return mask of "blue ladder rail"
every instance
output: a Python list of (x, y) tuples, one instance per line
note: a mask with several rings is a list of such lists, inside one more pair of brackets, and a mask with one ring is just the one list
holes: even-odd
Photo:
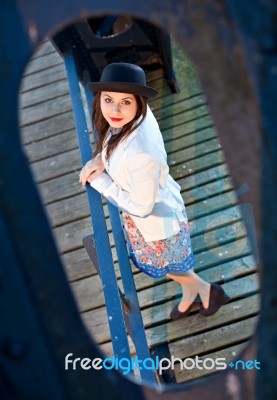
[[(102, 282), (104, 296), (107, 310), (109, 326), (112, 340), (112, 344), (115, 357), (131, 359), (130, 351), (127, 334), (127, 327), (135, 346), (138, 359), (143, 360), (150, 358), (150, 354), (147, 342), (140, 309), (135, 285), (132, 273), (120, 218), (119, 211), (115, 206), (108, 202), (108, 206), (117, 254), (124, 292), (124, 296), (120, 291), (118, 287), (110, 245), (101, 198), (101, 195), (87, 184), (86, 187), (93, 231), (91, 238), (84, 238), (83, 242), (91, 258), (99, 268), (99, 272)], [(91, 144), (89, 138), (89, 131), (87, 126), (83, 103), (73, 55), (69, 52), (64, 58), (72, 104), (73, 112), (76, 128), (80, 150), (81, 160), (83, 165), (92, 158)], [(149, 382), (156, 382), (155, 371), (144, 368), (140, 369), (141, 379), (145, 379)], [(85, 83), (84, 88), (88, 104), (91, 104), (92, 96)]]

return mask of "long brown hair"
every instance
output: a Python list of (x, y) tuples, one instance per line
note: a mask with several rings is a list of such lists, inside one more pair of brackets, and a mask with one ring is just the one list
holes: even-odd
[[(134, 95), (137, 103), (137, 111), (134, 119), (122, 127), (122, 129), (120, 133), (116, 135), (112, 135), (108, 142), (106, 153), (106, 159), (108, 159), (119, 143), (128, 137), (143, 121), (146, 115), (147, 109), (147, 102), (145, 97), (138, 95)], [(109, 127), (108, 123), (103, 116), (101, 110), (100, 104), (100, 100), (101, 92), (97, 92), (95, 95), (92, 108), (92, 123), (94, 134), (96, 141), (96, 147), (93, 155), (95, 156), (102, 151), (105, 138), (106, 138)], [(141, 115), (141, 119), (139, 119)]]

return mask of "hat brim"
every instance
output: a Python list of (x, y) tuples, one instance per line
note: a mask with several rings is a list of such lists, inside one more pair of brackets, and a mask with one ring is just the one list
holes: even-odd
[(132, 83), (118, 82), (90, 82), (88, 85), (90, 89), (92, 92), (105, 91), (124, 93), (129, 93), (131, 94), (144, 96), (148, 98), (152, 98), (156, 96), (159, 92), (157, 90), (149, 86), (145, 86), (137, 85)]

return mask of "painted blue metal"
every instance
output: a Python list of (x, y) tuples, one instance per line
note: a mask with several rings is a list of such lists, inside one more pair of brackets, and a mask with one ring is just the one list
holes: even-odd
[[(148, 346), (145, 333), (142, 317), (139, 305), (137, 293), (126, 247), (125, 239), (118, 210), (115, 206), (110, 203), (108, 205), (109, 211), (118, 259), (124, 291), (128, 305), (130, 308), (130, 312), (129, 316), (132, 333), (132, 338), (135, 344), (137, 356), (140, 360), (144, 360), (150, 357)], [(141, 369), (141, 377), (147, 381), (155, 382), (154, 370)]]
[[(89, 205), (91, 212), (91, 219), (94, 232), (93, 235), (95, 239), (98, 259), (101, 270), (101, 276), (104, 294), (108, 315), (108, 319), (112, 340), (114, 355), (119, 358), (126, 358), (131, 359), (126, 330), (118, 289), (106, 224), (100, 195), (97, 191), (93, 189), (88, 184), (86, 185)], [(92, 158), (91, 148), (86, 120), (74, 60), (72, 55), (68, 54), (64, 59), (66, 69), (68, 78), (69, 87), (77, 133), (80, 149), (82, 163), (83, 165)]]

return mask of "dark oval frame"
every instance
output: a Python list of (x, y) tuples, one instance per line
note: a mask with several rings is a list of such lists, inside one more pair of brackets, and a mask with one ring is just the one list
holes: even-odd
[[(276, 136), (273, 131), (276, 124), (276, 74), (271, 73), (276, 59), (276, 28), (273, 23), (277, 5), (268, 0), (266, 8), (263, 1), (235, 2), (212, 0), (164, 0), (157, 9), (156, 0), (149, 0), (143, 4), (137, 1), (85, 0), (81, 2), (60, 0), (6, 1), (0, 4), (1, 54), (0, 69), (1, 91), (0, 199), (1, 210), (0, 229), (3, 250), (1, 255), (0, 292), (8, 307), (1, 307), (1, 318), (6, 327), (0, 336), (2, 353), (6, 363), (1, 374), (3, 384), (0, 390), (10, 399), (14, 393), (20, 398), (42, 398), (103, 399), (124, 399), (127, 392), (132, 399), (223, 399), (231, 398), (230, 385), (235, 382), (240, 399), (271, 398), (276, 390), (276, 363), (274, 346), (276, 322), (276, 247), (273, 240), (276, 229), (275, 201), (276, 187)], [(63, 363), (65, 354), (73, 353), (94, 358), (101, 356), (97, 345), (91, 340), (82, 323), (63, 270), (40, 199), (25, 156), (21, 148), (17, 109), (18, 95), (22, 74), (34, 50), (45, 36), (77, 18), (94, 15), (117, 15), (126, 13), (148, 20), (173, 34), (195, 65), (214, 120), (236, 190), (247, 182), (251, 190), (240, 196), (240, 203), (251, 203), (254, 210), (257, 239), (262, 265), (259, 269), (262, 286), (262, 311), (256, 333), (241, 355), (241, 359), (258, 359), (264, 367), (261, 371), (227, 371), (196, 384), (158, 386), (145, 384), (141, 385), (113, 371), (65, 371)]]

